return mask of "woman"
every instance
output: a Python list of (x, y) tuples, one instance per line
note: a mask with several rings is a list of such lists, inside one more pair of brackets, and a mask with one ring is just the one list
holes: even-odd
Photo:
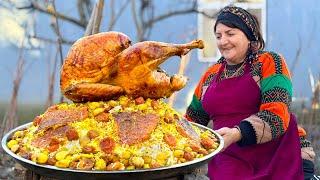
[[(301, 152), (298, 132), (303, 142), (305, 134), (302, 128), (298, 131), (295, 116), (290, 113), (290, 106), (292, 94), (292, 86), (289, 72), (284, 59), (276, 53), (263, 51), (265, 44), (261, 34), (259, 25), (256, 18), (244, 9), (232, 6), (227, 6), (220, 11), (214, 26), (214, 31), (217, 41), (217, 45), (222, 56), (218, 62), (208, 69), (201, 79), (197, 87), (192, 101), (187, 110), (186, 117), (190, 120), (205, 125), (212, 119), (214, 128), (223, 138), (225, 143), (223, 151), (214, 157), (208, 166), (208, 175), (212, 179), (303, 179)], [(314, 153), (308, 143), (304, 143), (303, 151), (310, 155), (309, 159), (313, 161)]]

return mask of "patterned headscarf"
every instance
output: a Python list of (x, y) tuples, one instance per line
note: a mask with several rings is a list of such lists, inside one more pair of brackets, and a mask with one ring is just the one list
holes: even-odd
[(234, 25), (245, 33), (247, 37), (250, 41), (258, 41), (259, 39), (258, 32), (259, 34), (259, 29), (258, 25), (256, 21), (249, 12), (239, 7), (231, 6), (226, 6), (219, 13), (215, 24), (215, 28), (218, 23), (230, 23)]

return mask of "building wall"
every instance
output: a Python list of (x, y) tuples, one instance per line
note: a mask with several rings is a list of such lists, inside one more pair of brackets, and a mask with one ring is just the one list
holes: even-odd
[(294, 92), (294, 96), (299, 97), (311, 97), (311, 88), (308, 73), (308, 67), (312, 70), (313, 74), (319, 78), (320, 72), (320, 53), (319, 49), (320, 35), (320, 0), (307, 0), (303, 1), (299, 0), (268, 0), (267, 9), (267, 34), (268, 38), (267, 43), (267, 49), (281, 53), (286, 59), (289, 67), (292, 71)]

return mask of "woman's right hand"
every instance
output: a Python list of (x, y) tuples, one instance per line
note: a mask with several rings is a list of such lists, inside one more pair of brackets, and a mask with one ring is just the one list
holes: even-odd
[(225, 127), (218, 129), (216, 132), (222, 136), (224, 140), (224, 146), (222, 150), (223, 151), (232, 144), (241, 140), (242, 136), (241, 138), (241, 132), (236, 128), (232, 128)]

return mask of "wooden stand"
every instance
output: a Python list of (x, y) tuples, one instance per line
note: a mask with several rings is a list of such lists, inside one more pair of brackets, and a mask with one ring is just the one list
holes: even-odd
[(25, 172), (25, 176), (24, 176), (25, 178), (23, 179), (28, 180), (57, 180), (57, 179), (45, 177), (46, 176), (40, 176), (40, 175), (36, 173), (31, 170), (27, 169)]
[(41, 179), (40, 175), (37, 174), (32, 171), (27, 169), (25, 173), (25, 178), (23, 179), (30, 180), (40, 180)]

